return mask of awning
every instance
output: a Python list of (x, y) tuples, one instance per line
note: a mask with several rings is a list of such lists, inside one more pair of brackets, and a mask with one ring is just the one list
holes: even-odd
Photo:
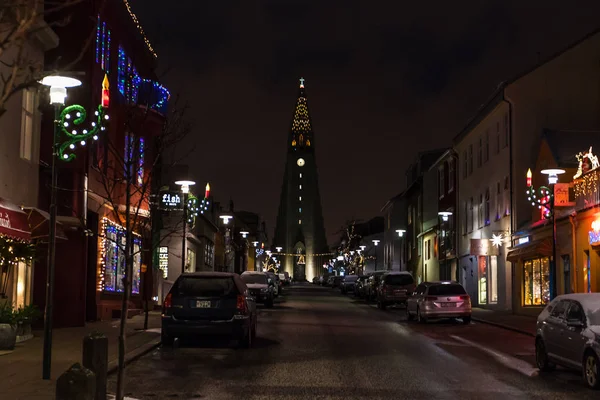
[(507, 260), (513, 262), (521, 259), (534, 258), (542, 256), (552, 256), (553, 249), (552, 242), (552, 238), (550, 238), (534, 241), (527, 244), (521, 245), (517, 247), (510, 250), (507, 255)]
[(18, 206), (0, 198), (0, 234), (9, 237), (13, 239), (29, 241), (31, 238), (30, 230), (26, 213), (21, 210)]
[[(39, 240), (49, 237), (49, 223), (50, 215), (45, 211), (32, 207), (24, 207), (24, 211), (26, 212), (31, 232), (31, 239), (35, 239)], [(56, 235), (57, 239), (67, 240), (68, 239), (65, 233), (63, 225), (58, 220), (56, 223)]]

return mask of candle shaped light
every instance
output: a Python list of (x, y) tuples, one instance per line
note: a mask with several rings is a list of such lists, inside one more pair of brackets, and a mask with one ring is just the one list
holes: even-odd
[(205, 189), (205, 197), (206, 199), (209, 198), (210, 192), (210, 187), (209, 183), (207, 183)]
[(527, 187), (531, 187), (532, 185), (532, 174), (531, 169), (528, 169), (526, 177), (527, 181)]
[(109, 81), (106, 73), (105, 76), (102, 82), (102, 95), (101, 104), (103, 108), (108, 108), (109, 106), (110, 99), (109, 86)]

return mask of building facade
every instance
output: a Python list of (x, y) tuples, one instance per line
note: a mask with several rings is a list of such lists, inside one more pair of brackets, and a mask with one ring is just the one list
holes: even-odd
[(283, 253), (281, 261), (283, 270), (288, 272), (297, 281), (310, 280), (321, 273), (322, 266), (328, 259), (328, 250), (321, 205), (315, 149), (315, 139), (312, 122), (308, 109), (304, 79), (301, 80), (290, 131), (286, 144), (287, 155), (281, 191), (280, 202), (273, 244), (272, 248), (283, 247)]
[(406, 237), (407, 215), (406, 199), (403, 192), (391, 198), (382, 208), (381, 211), (385, 221), (383, 241), (384, 263), (385, 269), (396, 271), (406, 271)]

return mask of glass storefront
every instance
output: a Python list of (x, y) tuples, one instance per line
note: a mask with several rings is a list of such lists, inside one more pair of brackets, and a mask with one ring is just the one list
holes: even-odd
[(490, 266), (488, 275), (489, 281), (489, 302), (494, 304), (498, 302), (498, 277), (497, 279), (498, 273), (498, 256), (490, 256)]
[(547, 304), (550, 299), (549, 272), (549, 256), (524, 261), (524, 266), (523, 277), (524, 281), (523, 290), (523, 306), (541, 306)]
[(487, 277), (487, 271), (488, 273), (487, 264), (487, 256), (479, 256), (478, 259), (479, 281), (479, 304), (488, 304)]

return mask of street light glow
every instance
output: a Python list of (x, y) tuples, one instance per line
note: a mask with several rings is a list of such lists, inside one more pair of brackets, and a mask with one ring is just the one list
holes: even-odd
[(550, 185), (555, 185), (558, 181), (558, 175), (563, 174), (567, 171), (560, 169), (545, 169), (540, 172), (543, 174), (548, 175), (548, 181)]
[(250, 232), (244, 231), (240, 231), (240, 235), (241, 234), (243, 238), (247, 238), (247, 237), (249, 233)]
[(227, 225), (231, 219), (233, 219), (234, 218), (230, 215), (220, 215), (222, 216), (218, 217), (222, 219), (224, 224)]
[(277, 252), (281, 252), (282, 251), (282, 247), (278, 246), (279, 247), (276, 247)]
[(399, 237), (403, 237), (405, 232), (407, 231), (404, 229), (397, 229), (396, 232), (397, 232)]
[(76, 87), (81, 85), (83, 83), (79, 80), (74, 78), (64, 76), (55, 75), (44, 77), (39, 83), (50, 88), (50, 104), (59, 104), (64, 105), (67, 94), (67, 88)]
[(372, 241), (376, 247), (377, 245), (378, 247), (378, 245), (380, 242), (380, 240), (374, 239)]
[(438, 212), (438, 215), (441, 216), (442, 220), (444, 221), (448, 221), (450, 215), (451, 217), (452, 213), (453, 212), (446, 211), (445, 211)]

